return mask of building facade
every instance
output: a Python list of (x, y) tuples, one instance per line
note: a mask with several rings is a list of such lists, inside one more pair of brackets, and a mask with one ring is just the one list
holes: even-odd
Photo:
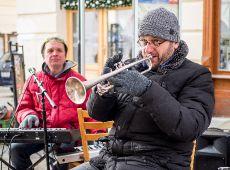
[[(203, 64), (212, 71), (215, 85), (216, 105), (215, 116), (226, 116), (230, 115), (230, 77), (230, 55), (228, 34), (229, 26), (229, 0), (137, 0), (133, 0), (131, 5), (128, 4), (129, 1), (118, 1), (118, 3), (127, 2), (127, 4), (122, 6), (107, 8), (96, 8), (97, 4), (89, 4), (90, 1), (86, 1), (88, 6), (94, 6), (95, 8), (86, 8), (84, 17), (85, 25), (84, 30), (85, 34), (84, 39), (85, 43), (84, 58), (85, 75), (88, 80), (99, 76), (106, 58), (120, 51), (124, 54), (124, 58), (130, 58), (135, 56), (138, 50), (136, 43), (138, 22), (145, 12), (151, 9), (162, 6), (171, 10), (178, 16), (181, 27), (181, 38), (187, 42), (189, 47), (189, 51), (188, 58), (197, 63)], [(28, 77), (28, 67), (34, 67), (40, 71), (43, 60), (40, 51), (40, 46), (45, 39), (51, 36), (58, 36), (65, 39), (69, 47), (68, 58), (78, 62), (78, 44), (79, 40), (78, 29), (79, 21), (78, 12), (75, 7), (77, 3), (63, 3), (59, 0), (41, 0), (37, 1), (25, 0), (10, 0), (8, 1), (0, 0), (0, 8), (5, 9), (0, 14), (1, 25), (0, 30), (0, 36), (6, 34), (16, 34), (18, 43), (24, 46), (24, 56), (26, 77)], [(0, 46), (3, 52), (7, 52), (7, 48), (3, 48), (3, 44), (7, 44), (2, 42)]]

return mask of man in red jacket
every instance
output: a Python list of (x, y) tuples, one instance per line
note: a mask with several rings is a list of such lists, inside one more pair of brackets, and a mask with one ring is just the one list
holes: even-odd
[[(42, 55), (44, 59), (44, 62), (42, 66), (42, 71), (36, 73), (36, 76), (41, 83), (42, 81), (44, 89), (46, 89), (47, 93), (57, 106), (57, 108), (53, 108), (46, 98), (45, 100), (46, 118), (47, 128), (60, 128), (75, 129), (79, 129), (79, 125), (77, 117), (77, 108), (81, 108), (85, 109), (87, 107), (85, 105), (89, 95), (90, 91), (87, 91), (86, 97), (85, 101), (81, 104), (76, 104), (71, 101), (68, 97), (66, 92), (65, 87), (66, 80), (70, 77), (75, 77), (81, 80), (81, 81), (85, 81), (85, 78), (71, 68), (75, 66), (73, 62), (66, 60), (67, 50), (68, 50), (67, 46), (63, 40), (57, 37), (53, 37), (46, 40), (43, 44), (41, 50)], [(24, 89), (20, 99), (19, 104), (16, 111), (16, 117), (20, 128), (25, 128), (42, 127), (43, 123), (42, 118), (42, 106), (40, 89), (34, 80), (33, 76), (31, 76), (24, 85)], [(44, 144), (22, 143), (14, 143), (11, 147), (11, 157), (13, 166), (18, 170), (24, 170), (28, 168), (32, 163), (30, 159), (30, 155), (39, 151), (44, 148)], [(61, 169), (66, 169), (66, 167), (62, 167)]]

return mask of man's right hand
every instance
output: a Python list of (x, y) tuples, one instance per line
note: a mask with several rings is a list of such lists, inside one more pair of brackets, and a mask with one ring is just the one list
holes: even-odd
[(35, 115), (30, 115), (26, 116), (24, 120), (20, 123), (19, 128), (27, 128), (38, 127), (39, 123), (39, 118)]

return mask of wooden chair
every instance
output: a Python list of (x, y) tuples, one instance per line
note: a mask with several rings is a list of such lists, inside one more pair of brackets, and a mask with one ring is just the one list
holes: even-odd
[(193, 145), (194, 143), (191, 157), (190, 170), (192, 170), (194, 169), (194, 161), (196, 149), (196, 141), (193, 141)]
[[(87, 130), (95, 129), (96, 130), (104, 129), (108, 129), (112, 127), (113, 123), (113, 121), (101, 122), (86, 122), (85, 120), (86, 118), (90, 118), (87, 111), (80, 108), (78, 108), (78, 117), (80, 129), (80, 135), (81, 133), (83, 151), (84, 161), (89, 161), (90, 157), (89, 154), (88, 145), (88, 141), (95, 141), (99, 139), (101, 137), (107, 136), (109, 134), (107, 133), (103, 133), (91, 134), (87, 133)], [(196, 147), (196, 141), (192, 142), (194, 143), (193, 149), (191, 157), (190, 169), (193, 170), (194, 159), (195, 155)]]
[(88, 145), (88, 141), (95, 141), (102, 137), (106, 136), (109, 134), (107, 133), (99, 133), (93, 134), (87, 133), (87, 130), (99, 130), (106, 129), (106, 130), (112, 127), (113, 123), (113, 121), (101, 122), (86, 122), (85, 120), (86, 118), (90, 118), (87, 111), (80, 108), (77, 109), (78, 113), (78, 117), (80, 129), (80, 132), (82, 140), (82, 145), (83, 151), (84, 161), (89, 161), (90, 157), (89, 154)]

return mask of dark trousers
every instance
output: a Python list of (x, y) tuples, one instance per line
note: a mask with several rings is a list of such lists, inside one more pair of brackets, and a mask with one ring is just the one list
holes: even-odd
[[(111, 158), (107, 159), (106, 162), (104, 169), (107, 170), (167, 170), (156, 163), (152, 162), (148, 162), (144, 157), (138, 156), (129, 156), (127, 157), (120, 157), (115, 159)], [(71, 169), (74, 170), (99, 170), (99, 168), (97, 168), (87, 162), (80, 165), (75, 168)]]
[[(30, 157), (31, 155), (40, 151), (43, 149), (44, 149), (44, 144), (32, 144), (26, 143), (28, 144), (22, 143), (12, 143), (11, 145), (11, 149), (10, 151), (12, 164), (16, 169), (17, 170), (25, 170), (32, 165), (32, 163)], [(68, 164), (63, 164), (58, 167), (56, 166), (52, 167), (53, 170), (57, 169), (62, 170), (67, 170), (68, 168)], [(50, 162), (52, 162), (51, 159)]]

